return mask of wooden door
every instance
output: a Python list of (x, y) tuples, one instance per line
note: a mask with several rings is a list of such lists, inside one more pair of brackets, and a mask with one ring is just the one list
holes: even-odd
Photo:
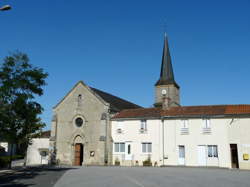
[(231, 160), (232, 168), (239, 168), (238, 155), (237, 144), (230, 144), (231, 156)]
[(83, 145), (79, 143), (75, 144), (75, 165), (78, 166), (82, 165), (83, 157)]

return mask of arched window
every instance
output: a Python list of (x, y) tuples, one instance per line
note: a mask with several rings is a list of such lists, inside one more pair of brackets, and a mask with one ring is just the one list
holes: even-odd
[(78, 105), (79, 108), (81, 105), (82, 100), (82, 96), (83, 95), (79, 94), (77, 99)]

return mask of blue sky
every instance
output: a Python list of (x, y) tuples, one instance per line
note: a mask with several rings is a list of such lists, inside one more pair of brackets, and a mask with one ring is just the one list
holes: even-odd
[(163, 32), (167, 31), (176, 81), (181, 86), (181, 105), (239, 104), (250, 104), (250, 77), (249, 73), (250, 67), (250, 0), (233, 1), (213, 0), (201, 1), (197, 0), (181, 1), (156, 1), (134, 0), (120, 1), (116, 0), (110, 1), (99, 0), (85, 1), (77, 0), (73, 1), (67, 0), (1, 0), (0, 5), (9, 4), (14, 8), (10, 11), (0, 12), (0, 60), (13, 51), (19, 50), (28, 54), (33, 65), (44, 68), (49, 74), (44, 95), (38, 99), (45, 109), (42, 119), (46, 123), (49, 130), (53, 106), (57, 104), (63, 97), (79, 80), (83, 80), (86, 84), (103, 90), (146, 107), (152, 106), (154, 102), (154, 85), (159, 77), (163, 42)]

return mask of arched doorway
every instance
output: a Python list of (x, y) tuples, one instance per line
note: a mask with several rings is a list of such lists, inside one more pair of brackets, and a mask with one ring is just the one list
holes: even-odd
[(84, 161), (84, 147), (83, 140), (82, 136), (78, 135), (76, 135), (73, 141), (73, 156), (75, 156), (71, 159), (73, 159), (73, 164), (76, 166), (81, 166)]
[(81, 166), (83, 161), (83, 159), (84, 147), (82, 143), (76, 143), (75, 146), (75, 159), (74, 159), (76, 167), (77, 166)]

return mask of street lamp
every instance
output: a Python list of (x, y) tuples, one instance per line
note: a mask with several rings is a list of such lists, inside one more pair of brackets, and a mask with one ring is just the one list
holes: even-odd
[(0, 11), (6, 11), (11, 9), (11, 6), (9, 5), (5, 5), (1, 7), (0, 6)]

